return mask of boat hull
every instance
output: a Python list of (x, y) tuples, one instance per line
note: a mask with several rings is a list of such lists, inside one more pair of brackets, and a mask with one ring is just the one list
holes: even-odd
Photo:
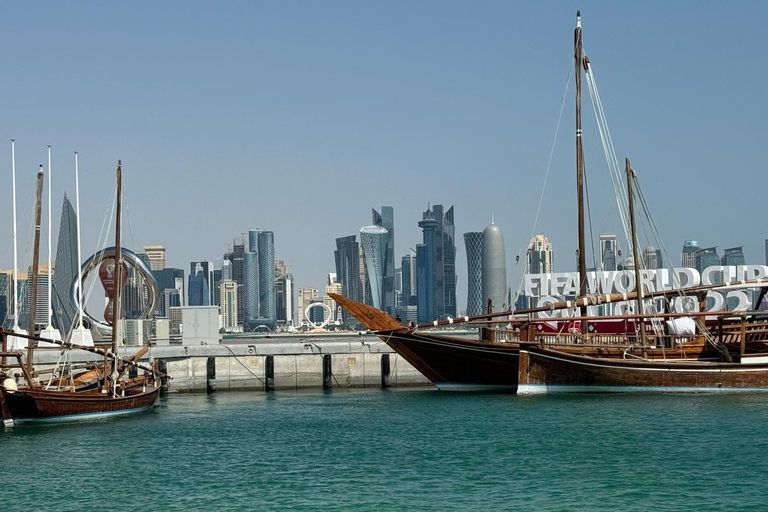
[(530, 347), (520, 349), (518, 394), (553, 393), (675, 392), (768, 392), (768, 363), (758, 364), (718, 363), (680, 360), (650, 361), (610, 359), (565, 353), (555, 350)]
[(79, 421), (135, 413), (145, 411), (156, 405), (159, 396), (160, 388), (159, 384), (155, 387), (149, 387), (145, 390), (140, 389), (133, 391), (122, 397), (112, 397), (106, 394), (95, 392), (71, 392), (49, 391), (41, 389), (23, 389), (12, 393), (4, 392), (3, 396), (12, 421), (16, 423), (41, 422), (58, 422)]
[(377, 334), (394, 350), (441, 390), (456, 391), (482, 391), (515, 392), (517, 386), (518, 344), (492, 343), (401, 330)]

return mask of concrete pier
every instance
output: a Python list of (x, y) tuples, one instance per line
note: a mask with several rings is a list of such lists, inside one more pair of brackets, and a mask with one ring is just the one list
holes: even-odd
[[(174, 345), (154, 346), (142, 357), (142, 361), (158, 360), (170, 377), (169, 392), (217, 392), (233, 390), (255, 390), (262, 391), (317, 388), (329, 388), (426, 386), (430, 383), (425, 377), (376, 336), (287, 336), (230, 340), (216, 345), (180, 346)], [(35, 351), (35, 364), (41, 371), (55, 363), (59, 357), (59, 350), (39, 350)], [(91, 353), (73, 350), (71, 357), (73, 364), (96, 360)], [(119, 353), (126, 356), (135, 353), (138, 347), (121, 347)]]

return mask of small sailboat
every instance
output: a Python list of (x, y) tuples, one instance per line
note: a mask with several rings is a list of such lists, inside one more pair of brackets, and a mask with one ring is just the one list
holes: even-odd
[[(46, 341), (71, 349), (85, 350), (104, 356), (104, 362), (92, 370), (78, 375), (71, 374), (59, 376), (39, 384), (33, 376), (32, 358), (35, 341), (39, 342), (41, 337), (15, 333), (29, 341), (25, 362), (21, 350), (0, 351), (0, 415), (5, 425), (28, 422), (72, 421), (133, 413), (147, 410), (157, 403), (161, 386), (161, 375), (156, 369), (141, 365), (134, 360), (117, 356), (117, 328), (113, 332), (113, 341), (111, 349), (103, 349), (50, 339)], [(120, 245), (121, 164), (118, 160), (117, 176), (116, 265), (122, 264), (119, 249)], [(118, 271), (114, 292), (115, 310), (115, 324), (120, 320), (120, 275)], [(38, 177), (38, 197), (36, 215), (36, 230), (39, 234), (42, 177), (41, 173)], [(0, 336), (5, 347), (9, 333), (2, 329)], [(126, 373), (132, 367), (137, 368), (137, 375), (126, 378)], [(35, 245), (35, 256), (39, 250), (39, 235)], [(21, 370), (20, 374), (15, 373), (16, 369)]]

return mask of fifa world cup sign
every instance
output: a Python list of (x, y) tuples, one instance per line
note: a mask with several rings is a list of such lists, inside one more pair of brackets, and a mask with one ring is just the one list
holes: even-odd
[[(83, 316), (88, 323), (103, 332), (111, 332), (111, 327), (114, 321), (114, 306), (113, 301), (115, 289), (115, 250), (113, 246), (98, 252), (86, 260), (82, 266), (82, 283), (75, 277), (70, 288), (70, 303), (75, 311), (78, 307), (78, 297), (79, 287), (86, 282), (88, 275), (97, 269), (100, 281), (109, 301), (103, 314), (103, 321), (93, 317), (84, 309)], [(148, 319), (152, 317), (156, 308), (158, 297), (158, 287), (147, 264), (129, 249), (121, 248), (122, 261), (121, 280), (123, 290), (129, 277), (129, 269), (132, 268), (135, 274), (141, 277), (144, 285), (144, 295), (146, 299), (144, 306), (137, 319)]]
[[(737, 284), (741, 281), (768, 278), (768, 266), (760, 265), (740, 265), (738, 266), (714, 266), (706, 268), (701, 272), (693, 268), (683, 268), (648, 270), (642, 270), (640, 274), (645, 290), (652, 292), (680, 288), (684, 295), (685, 288), (720, 283), (730, 283)], [(530, 274), (524, 275), (524, 292), (526, 297), (534, 299), (534, 306), (540, 307), (578, 295), (579, 287), (579, 276), (577, 272), (566, 273)], [(587, 273), (587, 293), (628, 293), (634, 291), (636, 287), (635, 270), (625, 270), (623, 271), (600, 271)], [(751, 294), (747, 288), (722, 291), (713, 290), (707, 293), (707, 311), (714, 312), (728, 310), (742, 311), (752, 308)], [(613, 314), (621, 315), (635, 313), (636, 301), (620, 301), (609, 305), (593, 306), (587, 307), (588, 315), (592, 316), (606, 313), (599, 308), (610, 307)], [(670, 312), (698, 311), (698, 302), (694, 297), (678, 296), (671, 298), (668, 306)], [(566, 310), (539, 313), (541, 317), (570, 316), (577, 313)]]

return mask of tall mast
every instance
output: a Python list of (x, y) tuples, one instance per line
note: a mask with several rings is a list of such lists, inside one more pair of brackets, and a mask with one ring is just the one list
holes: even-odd
[(647, 351), (647, 344), (643, 314), (643, 306), (644, 292), (641, 279), (640, 262), (638, 253), (636, 227), (635, 220), (633, 198), (632, 180), (634, 176), (634, 170), (632, 169), (628, 157), (625, 160), (625, 168), (627, 177), (628, 203), (630, 220), (632, 249), (634, 262), (636, 287), (636, 295), (639, 319), (638, 318), (640, 336), (642, 345), (643, 357), (646, 357)]
[(117, 189), (116, 208), (115, 259), (114, 284), (113, 313), (112, 338), (112, 350), (113, 354), (117, 354), (118, 335), (120, 316), (121, 318), (121, 289), (122, 267), (122, 260), (120, 239), (121, 223), (121, 160), (118, 160), (118, 164), (116, 172)]
[(78, 314), (77, 329), (83, 329), (83, 296), (82, 289), (83, 285), (82, 278), (81, 240), (80, 225), (80, 214), (79, 191), (79, 178), (78, 155), (77, 151), (74, 152), (75, 164), (76, 206), (76, 224), (78, 272)]
[(12, 161), (12, 194), (13, 216), (13, 263), (14, 267), (13, 272), (13, 291), (14, 313), (14, 321), (13, 328), (14, 332), (18, 332), (18, 318), (19, 314), (18, 301), (18, 276), (17, 245), (17, 229), (16, 206), (16, 180), (15, 157), (15, 139), (11, 139)]
[[(35, 325), (37, 294), (37, 288), (39, 265), (39, 254), (41, 219), (41, 212), (43, 181), (43, 167), (41, 164), (37, 175), (36, 190), (35, 226), (33, 252), (32, 277), (30, 296), (29, 316), (28, 325), (29, 326), (28, 333), (33, 337), (35, 333)], [(32, 369), (32, 356), (34, 344), (33, 340), (28, 340), (27, 345), (27, 366), (30, 373)]]
[(52, 243), (52, 222), (51, 218), (52, 196), (51, 190), (52, 186), (51, 157), (51, 145), (48, 145), (48, 191), (48, 243), (48, 277), (47, 310), (47, 325), (46, 329), (52, 329), (52, 262), (52, 251), (51, 247)]
[[(578, 216), (578, 255), (579, 277), (580, 284), (579, 289), (579, 297), (585, 296), (587, 292), (587, 283), (585, 237), (584, 212), (584, 192), (582, 132), (581, 107), (581, 79), (583, 62), (582, 51), (582, 35), (580, 11), (577, 11), (577, 23), (574, 35), (575, 57), (575, 72), (576, 108), (576, 156), (577, 178)], [(587, 320), (581, 320), (581, 333), (587, 333)], [(579, 313), (581, 317), (586, 317), (586, 310), (585, 306), (579, 306)]]

